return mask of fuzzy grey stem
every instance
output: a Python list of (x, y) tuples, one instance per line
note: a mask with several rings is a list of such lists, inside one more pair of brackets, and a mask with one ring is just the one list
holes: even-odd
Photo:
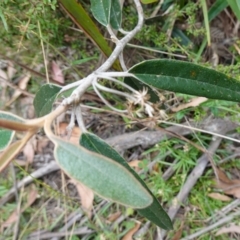
[(83, 119), (81, 110), (81, 106), (80, 105), (76, 107), (76, 117), (78, 124), (78, 125), (82, 132), (87, 132)]

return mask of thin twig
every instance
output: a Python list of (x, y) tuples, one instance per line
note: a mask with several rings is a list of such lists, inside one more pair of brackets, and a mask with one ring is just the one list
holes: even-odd
[(73, 231), (56, 232), (51, 232), (43, 233), (37, 236), (27, 238), (29, 239), (27, 240), (36, 240), (36, 237), (38, 240), (43, 239), (49, 239), (55, 237), (65, 237), (75, 235), (84, 235), (89, 234), (94, 232), (94, 230), (91, 230), (87, 227), (82, 227)]
[[(230, 140), (234, 142), (240, 143), (240, 140), (237, 140), (237, 139), (225, 136), (225, 135), (210, 131), (197, 128), (191, 126), (187, 126), (185, 125), (182, 127), (186, 128), (196, 131), (209, 134), (217, 137), (220, 137), (225, 139)], [(174, 126), (182, 126), (182, 124), (174, 123), (160, 120), (160, 121), (158, 122), (163, 123)]]
[[(141, 145), (142, 147), (146, 148), (155, 144), (156, 144), (164, 139), (165, 140), (173, 137), (165, 132), (161, 131), (140, 131), (136, 132), (127, 133), (109, 138), (105, 141), (108, 143), (119, 152), (133, 147)], [(222, 130), (226, 129), (226, 133), (233, 130), (239, 125), (236, 123), (232, 122), (225, 119), (215, 118), (206, 119), (201, 122), (198, 126), (200, 128), (196, 128), (197, 124), (191, 121), (191, 128), (187, 123), (179, 124), (175, 124), (173, 126), (166, 128), (167, 131), (172, 132), (178, 135), (187, 135), (192, 133), (192, 129), (198, 129), (202, 132), (206, 132), (206, 133), (214, 135), (218, 134), (211, 131), (206, 131), (209, 129), (218, 130)], [(227, 136), (219, 134), (224, 140)], [(172, 123), (168, 123), (169, 126)]]

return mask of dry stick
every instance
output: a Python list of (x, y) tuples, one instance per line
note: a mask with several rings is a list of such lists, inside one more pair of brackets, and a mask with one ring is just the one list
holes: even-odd
[(224, 216), (224, 217), (231, 211), (239, 205), (240, 205), (240, 199), (237, 199), (235, 200), (215, 213), (215, 214), (206, 220), (207, 224), (212, 223), (221, 218)]
[(61, 238), (63, 237), (75, 235), (82, 235), (89, 234), (95, 231), (93, 230), (89, 230), (88, 227), (83, 227), (81, 228), (80, 228), (76, 230), (68, 232), (51, 232), (43, 233), (38, 236), (36, 236), (28, 238), (28, 240), (45, 239), (49, 239), (55, 237)]
[[(201, 177), (204, 172), (205, 168), (207, 167), (208, 163), (209, 156), (205, 152), (199, 159), (196, 166), (194, 168), (188, 177), (186, 181), (176, 198), (173, 199), (173, 203), (171, 207), (169, 209), (168, 214), (172, 221), (174, 219), (179, 209), (184, 201), (187, 197), (199, 178)], [(218, 147), (222, 140), (221, 138), (213, 139), (208, 149), (208, 152), (212, 154), (216, 151)], [(166, 230), (162, 231), (162, 238), (164, 238), (166, 234)], [(223, 135), (226, 132), (222, 132)]]
[(240, 216), (240, 211), (233, 213), (230, 215), (224, 218), (223, 218), (217, 222), (205, 228), (204, 228), (197, 232), (187, 237), (180, 239), (183, 240), (188, 240), (197, 239), (195, 238), (210, 231), (224, 224), (233, 220), (236, 216)]
[[(145, 148), (149, 146), (154, 145), (158, 143), (163, 140), (171, 138), (168, 134), (166, 134), (161, 131), (139, 131), (141, 132), (127, 133), (106, 139), (107, 144), (108, 143), (119, 152), (123, 150), (131, 148), (136, 146), (141, 145)], [(232, 122), (233, 121), (217, 118), (211, 118), (210, 120), (206, 119), (198, 126), (194, 123), (190, 122), (193, 127), (197, 127), (207, 131), (219, 132), (224, 131), (227, 127), (228, 131), (230, 131), (235, 129), (239, 124)], [(168, 131), (173, 132), (179, 135), (186, 135), (192, 133), (192, 130), (188, 128), (183, 128), (190, 125), (187, 123), (185, 123), (180, 126), (172, 126), (165, 129)]]

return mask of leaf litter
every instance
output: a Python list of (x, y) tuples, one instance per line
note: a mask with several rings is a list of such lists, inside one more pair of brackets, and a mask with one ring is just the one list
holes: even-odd
[(225, 172), (224, 172), (218, 168), (216, 168), (219, 180), (215, 179), (215, 183), (217, 188), (221, 189), (226, 195), (231, 195), (235, 197), (240, 199), (240, 179), (231, 179), (227, 176)]

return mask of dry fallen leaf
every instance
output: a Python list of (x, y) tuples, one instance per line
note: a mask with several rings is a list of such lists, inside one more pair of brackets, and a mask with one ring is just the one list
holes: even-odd
[(33, 104), (33, 97), (27, 96), (23, 97), (23, 95), (19, 100), (19, 108), (21, 108), (23, 112), (23, 117), (28, 119), (32, 119), (35, 118), (35, 110)]
[(0, 78), (1, 86), (7, 86), (6, 83), (3, 83), (8, 80), (8, 77), (6, 72), (1, 69), (0, 70)]
[[(30, 73), (28, 73), (22, 77), (21, 78), (18, 84), (19, 89), (24, 90), (26, 90), (27, 86), (28, 83), (31, 77)], [(15, 90), (12, 97), (6, 104), (6, 106), (10, 106), (21, 94), (22, 92), (18, 90)]]
[(8, 79), (10, 80), (16, 75), (14, 74), (18, 71), (14, 68), (14, 64), (10, 61), (8, 61), (7, 71)]
[(70, 138), (68, 138), (67, 128), (68, 124), (66, 123), (59, 123), (56, 129), (56, 131), (57, 135), (58, 135), (71, 142), (75, 144), (79, 144), (79, 140), (81, 133), (80, 128), (75, 126), (72, 129)]
[[(27, 202), (22, 208), (20, 211), (22, 213), (29, 207), (34, 203), (37, 198), (38, 193), (36, 188), (34, 184), (33, 183), (30, 187), (25, 190), (26, 192), (27, 190)], [(15, 209), (6, 221), (1, 225), (0, 231), (1, 233), (4, 229), (5, 228), (9, 226), (15, 222), (16, 222), (19, 216), (17, 209)]]
[(176, 232), (172, 238), (172, 240), (177, 240), (181, 239), (182, 234), (184, 225), (183, 223), (184, 223), (183, 221), (180, 227)]
[(238, 179), (232, 179), (234, 180), (229, 179), (225, 173), (219, 169), (216, 169), (219, 179), (220, 180), (215, 179), (216, 185), (219, 189), (223, 190), (225, 194), (232, 195), (236, 197), (236, 198), (240, 198), (240, 180)]
[(61, 69), (60, 68), (58, 64), (54, 61), (52, 61), (51, 66), (51, 73), (53, 80), (54, 80), (59, 83), (62, 84), (64, 84), (64, 76)]
[(1, 69), (0, 70), (0, 80), (1, 94), (0, 99), (2, 103), (2, 104), (7, 100), (5, 99), (6, 97), (5, 95), (7, 86), (6, 81), (8, 81), (8, 77), (6, 73), (6, 72)]
[(218, 193), (214, 192), (213, 193), (209, 193), (208, 196), (211, 198), (223, 201), (223, 202), (227, 202), (232, 200), (233, 199), (223, 194)]
[(30, 164), (33, 162), (35, 152), (37, 144), (36, 138), (35, 134), (27, 143), (23, 149), (23, 154), (26, 158), (26, 162)]
[(113, 222), (121, 216), (121, 212), (119, 211), (118, 211), (114, 213), (109, 215), (107, 218), (107, 221), (112, 222)]
[(23, 160), (16, 159), (15, 158), (14, 163), (16, 163), (17, 166), (19, 166), (23, 167), (28, 165), (28, 163), (27, 162)]
[(140, 222), (136, 222), (135, 226), (130, 230), (128, 232), (122, 239), (123, 240), (133, 240), (132, 236), (133, 238), (133, 236), (138, 230), (141, 224)]
[(139, 168), (139, 163), (142, 161), (138, 160), (133, 160), (129, 162), (128, 161), (129, 166), (136, 168)]
[(40, 137), (38, 136), (39, 139), (37, 141), (37, 147), (36, 149), (37, 153), (42, 153), (44, 148), (47, 147), (47, 146), (50, 141), (47, 137)]
[(236, 223), (231, 223), (229, 227), (225, 227), (225, 226), (220, 229), (219, 229), (215, 235), (218, 236), (225, 233), (236, 233), (240, 234), (240, 226), (236, 225), (234, 224)]
[(71, 179), (70, 182), (74, 184), (76, 187), (78, 191), (81, 201), (81, 205), (84, 211), (85, 211), (89, 218), (91, 217), (91, 212), (93, 205), (94, 196), (94, 192), (83, 184), (79, 182), (74, 180), (75, 179)]
[(190, 107), (194, 107), (198, 106), (202, 103), (208, 100), (207, 98), (203, 97), (198, 97), (191, 99), (191, 102), (184, 104), (179, 105), (178, 107), (170, 109), (174, 112), (177, 112), (183, 109), (189, 108)]

